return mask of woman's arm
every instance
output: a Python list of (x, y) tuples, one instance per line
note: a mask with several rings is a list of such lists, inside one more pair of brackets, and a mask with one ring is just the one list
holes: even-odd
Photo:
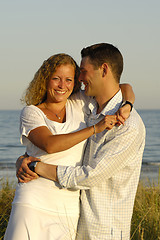
[[(100, 123), (96, 124), (94, 130), (94, 127), (92, 126), (76, 132), (67, 134), (55, 135), (52, 134), (47, 127), (43, 126), (44, 127), (39, 127), (31, 131), (28, 137), (31, 142), (38, 147), (48, 153), (53, 153), (63, 151), (68, 149), (93, 135), (93, 134), (98, 133), (102, 131), (107, 128), (110, 129), (114, 126), (117, 122), (116, 116), (106, 116)], [(130, 101), (133, 105), (135, 98), (135, 96), (133, 91), (131, 85), (127, 84), (122, 84), (120, 85), (124, 101)], [(118, 110), (117, 116), (120, 123), (124, 123), (124, 119), (125, 120), (129, 117), (131, 108), (129, 104), (127, 104)], [(113, 122), (112, 126), (110, 123)]]
[(32, 143), (41, 149), (47, 152), (48, 153), (53, 153), (63, 151), (68, 149), (88, 138), (94, 134), (101, 132), (106, 129), (111, 129), (118, 122), (117, 117), (116, 115), (107, 115), (98, 123), (94, 126), (89, 127), (73, 133), (66, 134), (54, 135), (50, 132), (48, 128), (44, 126), (35, 128), (34, 130), (30, 131), (28, 138)]
[(128, 101), (132, 103), (133, 105), (135, 100), (135, 95), (133, 91), (132, 86), (129, 84), (120, 84), (120, 86), (122, 93), (123, 99), (124, 101)]
[[(135, 100), (135, 95), (131, 86), (132, 85), (126, 84), (120, 84), (121, 92), (122, 90), (123, 101), (128, 101), (132, 103), (133, 105)], [(122, 123), (123, 119), (124, 121), (130, 116), (131, 106), (128, 104), (126, 104), (122, 106), (117, 112), (117, 117)]]

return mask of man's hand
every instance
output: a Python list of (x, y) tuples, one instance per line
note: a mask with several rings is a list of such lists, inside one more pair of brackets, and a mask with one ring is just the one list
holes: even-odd
[(16, 162), (16, 175), (18, 179), (18, 182), (25, 183), (38, 178), (39, 176), (37, 174), (30, 170), (28, 166), (29, 164), (30, 163), (34, 161), (40, 161), (40, 159), (30, 156), (27, 155), (27, 154), (23, 154), (25, 155), (19, 157)]

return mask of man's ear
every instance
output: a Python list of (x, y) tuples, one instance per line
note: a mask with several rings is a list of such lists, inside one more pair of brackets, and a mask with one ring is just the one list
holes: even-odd
[(101, 67), (102, 69), (102, 77), (105, 77), (108, 71), (108, 67), (107, 63), (103, 63)]

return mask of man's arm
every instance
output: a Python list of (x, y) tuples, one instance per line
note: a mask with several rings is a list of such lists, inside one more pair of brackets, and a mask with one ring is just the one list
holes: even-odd
[(39, 162), (36, 167), (36, 172), (44, 177), (48, 178), (55, 181), (59, 182), (61, 186), (65, 188), (80, 189), (88, 189), (111, 177), (115, 175), (130, 162), (135, 160), (141, 146), (143, 150), (144, 143), (144, 139), (145, 133), (143, 125), (142, 124), (141, 131), (142, 132), (138, 132), (137, 128), (132, 128), (128, 126), (124, 126), (120, 131), (118, 131), (117, 135), (105, 144), (102, 147), (96, 156), (96, 158), (91, 159), (91, 162), (94, 161), (96, 162), (95, 167), (89, 166), (90, 165), (84, 166), (70, 167), (62, 166), (50, 165)]
[[(74, 145), (84, 138), (85, 139), (91, 135), (98, 133), (102, 131), (106, 128), (107, 129), (112, 129), (117, 122), (118, 122), (117, 119), (116, 115), (106, 115), (101, 121), (95, 125), (89, 128), (84, 129), (74, 133), (68, 134), (66, 134), (66, 142), (69, 142), (69, 140), (67, 140), (67, 136), (73, 134), (71, 135), (76, 135)], [(34, 179), (38, 177), (37, 175), (33, 174), (33, 173), (28, 167), (29, 163), (35, 161), (40, 161), (39, 159), (37, 160), (37, 158), (25, 156), (21, 156), (17, 161), (16, 167), (17, 169), (17, 177), (20, 183), (21, 182), (27, 182)], [(43, 171), (44, 169), (44, 165), (45, 167), (46, 172), (41, 173), (40, 175), (46, 178), (51, 179), (53, 180), (49, 174), (50, 172), (51, 165), (47, 166), (49, 164), (42, 164), (39, 166), (43, 166)], [(42, 137), (43, 133), (40, 133), (40, 129), (38, 127), (38, 130), (41, 135), (41, 137), (38, 135), (39, 136), (38, 141), (43, 138)], [(35, 138), (34, 141), (33, 142), (30, 138), (30, 137), (29, 138), (36, 146)], [(52, 137), (58, 137), (58, 135), (56, 135)], [(60, 143), (63, 145), (59, 139), (59, 145)], [(36, 129), (31, 132), (32, 133), (33, 131), (37, 131)], [(87, 130), (90, 129), (90, 132)], [(37, 137), (36, 135), (36, 137), (34, 136), (36, 139)], [(109, 123), (113, 122), (112, 123), (112, 124)], [(83, 131), (83, 135), (82, 133)], [(85, 133), (86, 131), (86, 135)]]
[(62, 166), (58, 166), (57, 171), (58, 180), (60, 185), (65, 188), (80, 189), (88, 189), (95, 186), (100, 182), (104, 181), (117, 174), (120, 170), (136, 160), (136, 157), (139, 153), (140, 148), (142, 147), (142, 154), (144, 147), (144, 143), (145, 131), (143, 125), (139, 132), (136, 128), (129, 128), (126, 126), (123, 127), (123, 130), (108, 142), (104, 144), (98, 153), (95, 159), (91, 159), (91, 162), (96, 161), (95, 167), (89, 166), (90, 165), (84, 166), (70, 167)]
[(59, 166), (55, 165), (48, 164), (41, 162), (37, 163), (37, 164), (35, 168), (35, 172), (39, 175), (45, 178), (58, 182), (57, 171), (57, 167)]

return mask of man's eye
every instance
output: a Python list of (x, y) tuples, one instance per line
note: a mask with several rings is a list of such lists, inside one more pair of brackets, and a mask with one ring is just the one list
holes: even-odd
[(83, 70), (80, 71), (81, 74), (84, 74), (88, 71)]
[(67, 81), (72, 82), (72, 79), (66, 79)]

